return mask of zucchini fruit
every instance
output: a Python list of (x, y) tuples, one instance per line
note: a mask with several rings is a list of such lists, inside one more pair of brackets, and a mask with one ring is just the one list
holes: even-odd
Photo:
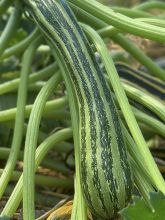
[(94, 53), (86, 37), (80, 27), (74, 15), (68, 5), (64, 0), (24, 0), (27, 9), (30, 14), (41, 31), (53, 48), (58, 51), (65, 61), (65, 66), (69, 71), (68, 79), (70, 79), (75, 92), (79, 109), (79, 136), (81, 153), (80, 158), (80, 164), (81, 182), (84, 196), (88, 206), (92, 213), (105, 219), (111, 218), (120, 210), (126, 206), (130, 199), (132, 194), (132, 177), (119, 118), (111, 93), (110, 89), (104, 77), (104, 75), (96, 60)]

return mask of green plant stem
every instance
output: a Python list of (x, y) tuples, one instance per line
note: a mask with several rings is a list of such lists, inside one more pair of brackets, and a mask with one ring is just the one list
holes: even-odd
[(28, 36), (20, 42), (13, 46), (6, 49), (0, 58), (1, 59), (8, 58), (9, 56), (16, 55), (20, 53), (25, 50), (32, 41), (37, 37), (38, 37), (39, 33), (39, 31), (36, 27), (33, 32)]
[(147, 12), (142, 11), (137, 9), (133, 9), (121, 7), (111, 7), (112, 10), (114, 10), (114, 12), (120, 13), (126, 16), (133, 18), (140, 18), (138, 17), (146, 18), (150, 18), (155, 16)]
[[(60, 143), (56, 146), (55, 147), (54, 151), (58, 152), (59, 153), (68, 153), (72, 151), (73, 149), (73, 144), (68, 142), (67, 142), (64, 141)], [(0, 158), (2, 159), (6, 159), (8, 156), (10, 152), (10, 148), (4, 147), (0, 147)], [(20, 150), (18, 159), (23, 159), (23, 151), (21, 151)], [(45, 137), (46, 134), (44, 134), (44, 136), (40, 142), (43, 142), (47, 137), (47, 136)]]
[(111, 37), (112, 40), (116, 43), (117, 43), (127, 51), (136, 59), (146, 67), (149, 72), (149, 74), (153, 75), (165, 81), (165, 71), (162, 69), (151, 60), (151, 58), (150, 58), (144, 54), (144, 52), (136, 46), (128, 39), (122, 35), (121, 34), (117, 34), (117, 35)]
[(143, 134), (149, 136), (150, 137), (154, 135), (155, 134), (155, 130), (152, 128), (143, 123), (139, 122), (139, 126)]
[(28, 86), (28, 91), (32, 91), (39, 92), (45, 84), (47, 82), (43, 81), (40, 81), (33, 83), (29, 85)]
[(17, 104), (17, 109), (15, 118), (15, 122), (13, 138), (11, 148), (10, 154), (2, 175), (0, 179), (0, 198), (1, 198), (4, 192), (9, 180), (15, 166), (16, 162), (19, 152), (23, 136), (23, 130), (24, 122), (25, 110), (27, 91), (27, 89), (28, 75), (30, 71), (33, 57), (36, 50), (41, 41), (41, 38), (37, 38), (36, 40), (31, 43), (31, 44), (25, 52), (23, 58), (22, 65), (20, 82), (18, 91)]
[(151, 203), (150, 198), (150, 194), (151, 192), (155, 192), (154, 188), (148, 183), (145, 176), (141, 170), (137, 165), (134, 160), (130, 157), (131, 166), (133, 170), (134, 176), (134, 180), (139, 192), (140, 192), (144, 199), (146, 203), (153, 213), (155, 211), (154, 208)]
[(110, 37), (114, 42), (118, 44), (124, 49), (128, 52), (137, 60), (146, 67), (147, 71), (148, 69), (149, 74), (153, 75), (165, 81), (165, 71), (153, 62), (152, 59), (147, 56), (146, 55), (143, 51), (134, 44), (128, 38), (121, 34), (117, 33), (118, 31), (118, 30), (110, 26), (104, 26), (106, 27), (99, 30), (98, 29), (98, 33), (103, 37)]
[(137, 20), (142, 21), (146, 23), (161, 27), (165, 28), (165, 23), (163, 19), (149, 18), (137, 18)]
[[(143, 112), (133, 107), (132, 106), (132, 110), (135, 116), (137, 121), (138, 121), (139, 127), (141, 123), (142, 123), (148, 126), (148, 127), (154, 131), (154, 133), (161, 135), (163, 137), (165, 137), (165, 127), (164, 123), (161, 122), (155, 118), (154, 118)], [(123, 115), (122, 112), (119, 111), (121, 119), (122, 117), (123, 119)]]
[(72, 151), (73, 149), (73, 144), (72, 143), (63, 141), (64, 142), (59, 143), (56, 147), (55, 145), (55, 151), (57, 152), (64, 153), (68, 153)]
[(151, 9), (160, 9), (165, 10), (165, 3), (160, 1), (149, 1), (142, 3), (135, 6), (132, 8), (135, 9), (140, 10), (147, 11)]
[[(28, 84), (30, 84), (42, 79), (47, 78), (51, 76), (53, 74), (58, 70), (58, 66), (57, 63), (54, 63), (36, 72), (29, 75)], [(0, 85), (0, 95), (4, 94), (8, 92), (10, 92), (16, 89), (17, 89), (18, 86), (20, 82), (20, 78), (16, 78), (18, 79), (14, 79), (1, 84)]]
[(110, 8), (103, 5), (94, 0), (88, 1), (83, 0), (85, 1), (76, 0), (78, 1), (70, 0), (68, 1), (70, 2), (79, 7), (80, 7), (93, 15), (101, 20), (105, 22), (109, 25), (112, 25), (117, 28), (125, 32), (132, 33), (132, 34), (153, 40), (161, 42), (165, 42), (165, 29), (160, 27), (156, 27), (153, 25), (146, 24), (143, 22), (138, 21), (118, 13), (116, 13), (111, 9)]
[(44, 158), (43, 163), (42, 161), (41, 166), (51, 169), (55, 170), (56, 171), (60, 172), (64, 174), (67, 174), (68, 176), (68, 173), (71, 173), (69, 168), (65, 165), (64, 161), (58, 160), (51, 160), (48, 158)]
[(0, 38), (0, 56), (2, 55), (4, 51), (7, 47), (10, 40), (14, 34), (17, 29), (19, 23), (21, 18), (21, 10), (19, 1), (17, 0), (16, 3), (16, 4), (10, 17), (11, 18), (9, 18), (4, 30), (3, 31)]
[(143, 112), (142, 112), (139, 110), (133, 107), (132, 108), (132, 109), (137, 121), (139, 122), (137, 123), (143, 123), (147, 125), (151, 128), (153, 128), (154, 132), (162, 136), (163, 137), (165, 137), (165, 127), (164, 123), (161, 122), (155, 118), (154, 118)]
[[(35, 170), (36, 170), (50, 149), (55, 148), (59, 142), (72, 138), (72, 130), (68, 128), (67, 129), (63, 129), (53, 134), (43, 141), (39, 146), (36, 151), (35, 158)], [(23, 182), (23, 176), (22, 174), (18, 182), (6, 204), (3, 210), (2, 211), (1, 216), (7, 216), (12, 217), (15, 212), (17, 209), (20, 203), (22, 198)]]
[[(60, 160), (56, 161), (50, 160), (49, 158), (45, 158), (42, 163), (41, 165), (44, 167), (55, 170), (56, 171), (58, 171), (64, 173), (68, 173), (69, 171), (68, 167), (66, 167), (64, 163), (61, 161)], [(10, 149), (8, 148), (0, 147), (0, 159), (7, 159), (10, 153)], [(23, 151), (20, 151), (17, 159), (22, 161), (23, 159)], [(59, 147), (60, 149), (60, 144)], [(57, 152), (57, 149), (56, 150)]]
[(165, 122), (165, 105), (159, 101), (154, 98), (154, 96), (152, 96), (132, 86), (125, 83), (124, 82), (123, 86), (128, 97), (132, 98), (134, 100), (143, 105), (147, 108), (151, 110), (153, 112), (164, 122)]
[[(44, 112), (43, 112), (45, 115), (52, 111), (60, 109), (66, 105), (68, 101), (66, 97), (61, 97), (63, 98), (60, 98), (50, 101), (47, 102), (44, 109)], [(0, 111), (0, 122), (10, 121), (15, 119), (16, 111), (17, 113), (17, 108), (13, 108), (11, 109)], [(33, 106), (34, 105), (28, 105), (26, 106), (25, 107), (25, 118), (28, 118), (32, 110)]]
[(69, 4), (74, 12), (74, 13), (79, 20), (80, 21), (83, 23), (85, 23), (91, 26), (95, 29), (97, 30), (98, 29), (105, 27), (107, 24), (101, 20), (92, 15), (86, 11), (70, 2), (69, 3)]
[(140, 129), (137, 123), (134, 115), (131, 109), (123, 88), (116, 70), (112, 60), (110, 56), (109, 57), (109, 52), (105, 45), (103, 41), (97, 33), (96, 31), (95, 31), (90, 27), (86, 25), (83, 25), (84, 31), (88, 34), (95, 45), (98, 51), (99, 52), (110, 80), (118, 102), (120, 106), (127, 124), (132, 135), (137, 145), (139, 155), (148, 169), (148, 174), (153, 183), (156, 187), (158, 189), (165, 193), (165, 184), (163, 179), (159, 171), (147, 146)]
[(35, 180), (34, 182), (35, 162), (35, 152), (37, 144), (37, 142), (39, 127), (43, 111), (44, 111), (45, 105), (47, 100), (61, 80), (61, 77), (59, 73), (57, 73), (49, 79), (45, 85), (41, 90), (36, 99), (30, 115), (27, 131), (24, 153), (24, 159), (23, 180), (23, 213), (24, 219), (29, 220), (27, 219), (31, 220), (35, 219), (34, 213), (35, 215), (34, 200), (34, 188)]
[[(164, 123), (157, 119), (151, 116), (144, 112), (143, 112), (136, 108), (132, 106), (131, 107), (131, 108), (134, 114), (137, 121), (138, 121), (139, 127), (141, 124), (145, 124), (150, 130), (150, 134), (151, 132), (155, 134), (156, 133), (162, 136), (163, 137), (165, 137), (165, 127)], [(114, 95), (114, 99), (115, 101), (117, 106), (119, 107), (119, 103), (118, 103), (116, 98)], [(120, 117), (124, 119), (123, 115), (121, 111), (119, 111)], [(108, 81), (109, 81), (108, 76), (105, 76)], [(109, 83), (110, 85), (110, 82)]]
[(165, 71), (157, 65), (147, 56), (145, 54), (142, 50), (132, 43), (131, 40), (130, 40), (123, 35), (121, 34), (114, 34), (114, 28), (112, 27), (108, 27), (108, 26), (104, 28), (99, 30), (98, 33), (99, 33), (101, 37), (106, 37), (110, 36), (110, 37), (114, 42), (118, 44), (124, 49), (128, 52), (136, 59), (142, 64), (145, 66), (149, 73), (150, 74), (155, 76), (165, 81)]
[[(47, 176), (36, 174), (35, 177), (35, 181), (36, 185), (47, 187), (58, 187), (66, 189), (73, 189), (73, 185), (74, 185), (73, 179), (69, 178), (69, 179), (66, 178), (64, 179), (51, 176)], [(18, 180), (20, 177), (22, 173), (23, 172), (17, 171), (13, 171), (12, 175), (10, 179), (10, 180), (14, 181), (18, 181)], [(4, 171), (3, 169), (0, 169), (0, 177)]]
[[(138, 148), (132, 137), (129, 133), (127, 129), (126, 128), (122, 122), (123, 135), (124, 134), (125, 139), (128, 150), (129, 153), (131, 157), (130, 158), (132, 161), (133, 168), (136, 175), (136, 179), (135, 179), (137, 186), (140, 186), (140, 189), (139, 189), (143, 194), (143, 190), (144, 192), (143, 196), (145, 197), (148, 193), (145, 193), (146, 189), (149, 193), (149, 191), (153, 191), (153, 188), (150, 180), (150, 176), (148, 174), (148, 168), (147, 168), (145, 163), (144, 162), (141, 158), (142, 157), (136, 156), (140, 154), (139, 153)], [(140, 176), (144, 177), (140, 185), (139, 180), (137, 183), (137, 178)], [(145, 183), (144, 186), (145, 188), (141, 187), (143, 186), (143, 183)], [(148, 200), (147, 197), (146, 200)], [(134, 166), (133, 164), (134, 162)]]
[(1, 15), (6, 12), (6, 11), (11, 4), (12, 4), (12, 0), (1, 0), (0, 5), (0, 15)]
[(70, 118), (70, 113), (64, 110), (60, 110), (58, 111), (54, 111), (50, 112), (52, 111), (43, 114), (44, 119), (45, 118), (52, 119), (58, 119), (69, 120)]

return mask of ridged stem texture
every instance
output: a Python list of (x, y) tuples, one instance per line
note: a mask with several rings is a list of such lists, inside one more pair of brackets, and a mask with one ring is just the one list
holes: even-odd
[(21, 75), (20, 82), (18, 90), (17, 103), (17, 109), (15, 117), (15, 122), (13, 138), (11, 147), (11, 151), (7, 162), (5, 167), (3, 173), (0, 178), (0, 198), (1, 198), (5, 190), (16, 163), (19, 151), (21, 146), (23, 135), (23, 130), (25, 114), (25, 109), (27, 93), (28, 77), (28, 75), (30, 71), (33, 58), (35, 52), (37, 48), (41, 41), (41, 40), (40, 36), (39, 39), (34, 40), (25, 52), (23, 57)]
[[(25, 144), (24, 155), (24, 159), (23, 180), (23, 201), (24, 219), (29, 220), (35, 219), (34, 204), (34, 183), (35, 161), (35, 152), (37, 144), (38, 134), (40, 122), (45, 105), (47, 100), (61, 80), (61, 77), (59, 73), (56, 73), (55, 75), (51, 77), (42, 89), (38, 95), (35, 101), (29, 120), (26, 137)], [(30, 203), (30, 208), (29, 206)]]
[[(58, 147), (59, 142), (69, 139), (72, 137), (72, 130), (69, 128), (65, 128), (67, 129), (63, 129), (55, 133), (44, 140), (38, 147), (35, 153), (35, 171), (45, 157), (48, 152), (51, 148), (54, 148), (54, 150), (57, 145)], [(16, 211), (22, 199), (23, 185), (23, 175), (21, 175), (18, 182), (15, 187), (6, 204), (3, 210), (2, 211), (1, 216), (5, 216), (12, 217)]]

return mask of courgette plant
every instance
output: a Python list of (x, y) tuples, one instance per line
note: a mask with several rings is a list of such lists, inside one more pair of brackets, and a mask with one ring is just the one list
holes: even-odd
[[(152, 156), (143, 136), (143, 129), (140, 129), (138, 124), (142, 123), (161, 136), (165, 136), (165, 119), (164, 100), (160, 99), (164, 97), (165, 79), (165, 71), (154, 62), (140, 49), (126, 37), (126, 33), (135, 35), (162, 43), (165, 43), (165, 23), (161, 16), (157, 18), (146, 10), (153, 7), (165, 7), (164, 3), (154, 2), (140, 5), (132, 9), (114, 8), (108, 7), (94, 0), (88, 1), (74, 0), (18, 0), (12, 1), (2, 0), (0, 4), (0, 14), (9, 17), (0, 37), (0, 58), (4, 63), (13, 59), (19, 60), (21, 54), (23, 54), (21, 65), (20, 77), (16, 78), (12, 73), (12, 79), (6, 81), (0, 84), (0, 94), (3, 95), (18, 89), (17, 102), (16, 108), (9, 109), (1, 111), (0, 121), (13, 128), (13, 134), (9, 156), (0, 178), (0, 197), (2, 198), (14, 170), (24, 138), (25, 137), (23, 173), (1, 213), (2, 218), (7, 217), (12, 217), (23, 198), (23, 219), (31, 220), (35, 219), (35, 171), (44, 159), (48, 151), (56, 145), (73, 137), (75, 160), (74, 200), (72, 209), (71, 220), (87, 219), (90, 214), (92, 218), (110, 219), (114, 217), (131, 202), (135, 186), (152, 212), (156, 210), (150, 200), (150, 192), (159, 191), (165, 195), (165, 182)], [(114, 62), (114, 58), (109, 51), (106, 44), (111, 39), (127, 51), (145, 67), (148, 74), (139, 73), (125, 65), (119, 69)], [(42, 117), (54, 117), (60, 119), (66, 127), (48, 136), (39, 131)], [(15, 44), (10, 46), (11, 41), (18, 30), (23, 26), (23, 22), (29, 25), (29, 30), (24, 30), (27, 36)], [(118, 73), (124, 71), (142, 82), (137, 86), (121, 79)], [(67, 92), (61, 98), (49, 99), (60, 92), (59, 85), (64, 81)], [(27, 96), (32, 89), (38, 94), (31, 105), (27, 105)], [(68, 178), (65, 183), (61, 180), (53, 180), (56, 187), (59, 181), (64, 188), (72, 184), (72, 180)], [(138, 108), (137, 103), (151, 111), (149, 113)], [(146, 88), (152, 89), (152, 93), (143, 89), (145, 83)], [(28, 74), (36, 69), (35, 73)], [(42, 60), (42, 56), (48, 58)], [(28, 124), (26, 129), (27, 119), (28, 117)], [(133, 102), (129, 103), (128, 98)]]

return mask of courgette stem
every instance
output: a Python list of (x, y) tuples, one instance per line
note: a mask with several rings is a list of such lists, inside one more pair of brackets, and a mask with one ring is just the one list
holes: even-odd
[[(165, 137), (165, 127), (164, 123), (163, 123), (155, 118), (137, 109), (133, 107), (132, 108), (132, 109), (137, 121), (139, 122), (137, 123), (143, 123), (147, 125), (154, 130), (154, 132), (162, 136), (163, 137)], [(122, 118), (122, 115), (121, 116)]]
[(17, 109), (15, 117), (15, 122), (14, 131), (11, 148), (10, 154), (7, 162), (3, 172), (0, 178), (0, 198), (1, 198), (4, 192), (9, 180), (16, 163), (20, 148), (23, 137), (23, 130), (25, 114), (25, 109), (27, 93), (28, 75), (30, 71), (31, 66), (33, 57), (36, 50), (41, 41), (41, 38), (39, 37), (31, 43), (31, 44), (25, 52), (24, 54), (22, 64), (23, 62), (21, 73), (20, 83), (19, 85), (17, 101)]
[(165, 23), (163, 19), (149, 18), (139, 18), (136, 20), (142, 21), (146, 23), (151, 24), (156, 26), (165, 28)]
[(152, 1), (154, 0), (148, 2), (144, 2), (133, 7), (133, 9), (141, 10), (146, 11), (150, 10), (151, 9), (160, 9), (165, 10), (165, 3), (160, 1)]
[[(74, 183), (72, 178), (60, 178), (52, 176), (45, 176), (40, 174), (36, 174), (35, 177), (35, 181), (36, 185), (40, 186), (49, 187), (58, 187), (66, 189), (73, 189), (74, 184), (72, 183)], [(17, 171), (13, 171), (12, 176), (10, 178), (11, 181), (16, 181), (16, 183), (19, 179), (22, 173), (23, 172)], [(3, 169), (0, 169), (0, 177), (4, 171)]]
[[(64, 96), (64, 97), (56, 99), (51, 101), (47, 101), (44, 109), (44, 113), (45, 115), (49, 113), (55, 111), (53, 110), (58, 110), (64, 107), (68, 101), (67, 99), (68, 98)], [(15, 119), (16, 111), (17, 113), (17, 108), (12, 108), (10, 109), (5, 110), (1, 111), (0, 112), (0, 122), (10, 121)], [(28, 118), (33, 108), (34, 104), (29, 105), (25, 106), (25, 118)], [(57, 76), (57, 73), (56, 74)]]
[[(56, 147), (59, 142), (64, 141), (71, 138), (72, 136), (72, 131), (70, 128), (66, 128), (59, 131), (58, 131), (47, 138), (40, 144), (36, 150), (35, 155), (35, 171), (40, 164), (45, 157), (49, 150)], [(23, 180), (23, 177), (22, 174), (17, 183), (17, 184), (14, 189), (3, 210), (2, 211), (1, 215), (3, 216), (7, 216), (12, 217), (15, 212), (17, 209), (22, 199)]]
[(143, 91), (136, 88), (127, 84), (123, 84), (123, 86), (128, 97), (133, 98), (133, 100), (134, 100), (140, 103), (144, 106), (149, 109), (156, 114), (158, 118), (160, 118), (164, 123), (165, 121), (165, 108), (164, 103), (155, 99), (155, 97), (148, 94)]
[(141, 170), (137, 165), (135, 161), (131, 158), (130, 157), (131, 165), (131, 166), (134, 172), (134, 179), (136, 186), (138, 189), (138, 190), (143, 197), (147, 205), (153, 213), (154, 212), (155, 212), (154, 208), (150, 200), (150, 194), (151, 192), (155, 192), (154, 188), (150, 185), (146, 179), (146, 177)]
[[(31, 220), (35, 218), (34, 215), (34, 203), (31, 201), (34, 201), (34, 183), (35, 161), (35, 152), (37, 144), (37, 140), (40, 122), (46, 102), (49, 97), (55, 89), (61, 80), (61, 77), (59, 73), (57, 73), (49, 79), (43, 88), (42, 88), (35, 101), (32, 111), (30, 115), (27, 131), (25, 143), (24, 154), (24, 159), (23, 180), (23, 210), (25, 210), (23, 213), (24, 219), (27, 219)], [(28, 210), (28, 213), (26, 213), (26, 210)], [(30, 208), (29, 206), (30, 203)], [(30, 215), (30, 219), (29, 218)]]
[(78, 0), (78, 1), (69, 0), (69, 2), (70, 2), (79, 7), (80, 7), (93, 15), (98, 18), (110, 25), (112, 25), (117, 28), (125, 32), (127, 32), (141, 37), (146, 38), (160, 42), (165, 42), (165, 29), (161, 28), (162, 27), (157, 27), (153, 25), (146, 24), (143, 22), (141, 22), (118, 13), (115, 13), (112, 9), (101, 4), (96, 1), (93, 0), (89, 1), (82, 1)]
[[(53, 74), (57, 72), (58, 68), (57, 63), (55, 62), (46, 67), (36, 72), (32, 73), (29, 75), (28, 84), (30, 84), (49, 77), (53, 75)], [(0, 95), (5, 94), (14, 90), (16, 90), (20, 82), (20, 78), (15, 78), (17, 79), (10, 80), (1, 84), (0, 85)]]
[(155, 17), (155, 16), (148, 12), (142, 11), (138, 9), (131, 8), (130, 10), (130, 8), (120, 7), (116, 7), (112, 6), (111, 9), (115, 11), (114, 12), (120, 13), (126, 16), (133, 18), (140, 18), (138, 17), (147, 18), (151, 18)]
[(0, 56), (1, 56), (7, 47), (9, 43), (9, 42), (17, 29), (19, 23), (21, 18), (21, 9), (19, 1), (17, 0), (16, 3), (16, 4), (10, 17), (11, 18), (9, 18), (4, 30), (3, 30), (2, 34), (0, 38)]
[(128, 39), (122, 35), (121, 34), (117, 34), (117, 35), (111, 37), (112, 40), (116, 43), (117, 43), (123, 48), (127, 51), (136, 59), (147, 68), (149, 74), (153, 75), (165, 81), (165, 71), (161, 68), (155, 63), (149, 57), (144, 54), (144, 52), (135, 45)]
[(18, 54), (19, 53), (23, 52), (33, 40), (37, 37), (38, 37), (39, 33), (39, 31), (36, 27), (33, 32), (28, 36), (20, 42), (15, 45), (11, 47), (6, 48), (6, 49), (0, 58), (0, 59), (4, 59), (9, 57), (10, 56), (14, 55), (14, 56)]

